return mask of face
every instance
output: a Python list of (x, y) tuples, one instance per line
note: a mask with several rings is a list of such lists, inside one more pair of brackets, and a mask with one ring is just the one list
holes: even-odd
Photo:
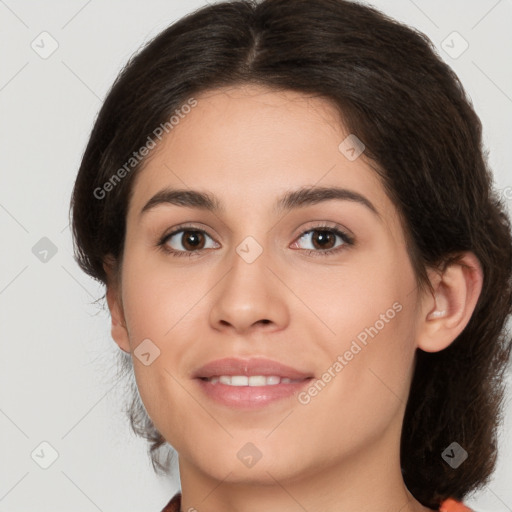
[[(118, 304), (127, 331), (115, 330), (116, 343), (132, 354), (137, 384), (146, 408), (157, 429), (179, 453), (181, 468), (221, 480), (255, 482), (290, 481), (316, 473), (319, 467), (342, 466), (357, 455), (372, 454), (373, 460), (397, 455), (401, 425), (413, 369), (418, 292), (396, 208), (385, 193), (382, 183), (353, 142), (344, 126), (328, 101), (292, 92), (277, 92), (254, 86), (218, 89), (196, 97), (197, 103), (154, 151), (135, 181), (129, 208)], [(192, 193), (206, 194), (210, 202)]]

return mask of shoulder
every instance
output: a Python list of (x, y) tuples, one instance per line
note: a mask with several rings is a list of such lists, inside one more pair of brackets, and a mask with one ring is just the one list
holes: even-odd
[[(438, 512), (474, 512), (470, 508), (466, 506), (462, 503), (452, 498), (449, 498), (442, 502)], [(180, 512), (181, 500), (181, 494), (179, 491), (168, 503), (162, 510), (161, 512)]]
[(442, 502), (438, 512), (475, 512), (465, 505), (463, 503), (452, 498), (448, 498)]

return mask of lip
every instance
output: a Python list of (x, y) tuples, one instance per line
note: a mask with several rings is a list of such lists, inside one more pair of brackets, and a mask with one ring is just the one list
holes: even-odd
[[(263, 407), (282, 399), (288, 398), (296, 394), (314, 378), (312, 373), (305, 372), (270, 359), (260, 358), (243, 359), (235, 358), (225, 358), (211, 361), (194, 372), (192, 377), (205, 395), (217, 403), (233, 408), (241, 408), (250, 409)], [(222, 375), (267, 376), (277, 376), (298, 382), (282, 383), (266, 386), (230, 386), (219, 382), (213, 383), (205, 379)]]
[(258, 375), (271, 376), (275, 375), (293, 380), (313, 377), (313, 374), (304, 372), (270, 359), (262, 358), (252, 358), (248, 359), (232, 358), (224, 358), (216, 360), (210, 362), (200, 368), (193, 373), (193, 378), (209, 378), (222, 375), (236, 375), (253, 376)]

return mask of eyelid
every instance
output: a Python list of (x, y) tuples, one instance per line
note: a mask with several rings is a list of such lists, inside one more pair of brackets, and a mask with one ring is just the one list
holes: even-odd
[(349, 238), (353, 241), (355, 240), (355, 236), (351, 230), (340, 224), (332, 221), (316, 220), (307, 222), (305, 228), (302, 224), (295, 237), (295, 239), (299, 238), (307, 232), (315, 230), (321, 230), (322, 228), (329, 229), (337, 230), (345, 234)]
[[(355, 237), (351, 230), (348, 229), (344, 226), (335, 222), (317, 220), (319, 221), (309, 221), (310, 226), (305, 227), (302, 225), (300, 229), (295, 232), (294, 240), (305, 234), (307, 232), (312, 230), (324, 228), (337, 229), (346, 234), (348, 238), (354, 239)], [(204, 232), (213, 239), (207, 230), (211, 228), (202, 227), (198, 224), (192, 223), (184, 223), (173, 227), (163, 234), (159, 239), (165, 238), (182, 230), (196, 230)]]
[(161, 240), (167, 238), (182, 231), (191, 230), (191, 231), (196, 230), (205, 233), (213, 239), (213, 238), (209, 233), (210, 228), (208, 227), (193, 223), (192, 224), (184, 223), (185, 224), (180, 224), (169, 229), (164, 232), (165, 233), (158, 238)]

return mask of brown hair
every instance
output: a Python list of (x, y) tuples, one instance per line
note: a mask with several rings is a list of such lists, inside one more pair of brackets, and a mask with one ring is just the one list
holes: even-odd
[[(416, 365), (404, 419), (401, 441), (401, 464), (405, 484), (418, 501), (435, 510), (446, 497), (460, 499), (488, 482), (497, 462), (497, 432), (505, 390), (503, 378), (512, 345), (505, 324), (512, 306), (512, 245), (510, 223), (500, 199), (492, 189), (492, 177), (482, 148), (481, 123), (453, 70), (440, 59), (428, 37), (385, 16), (372, 8), (343, 0), (250, 0), (215, 3), (187, 15), (163, 31), (127, 63), (108, 93), (92, 131), (74, 187), (72, 203), (76, 261), (87, 274), (106, 284), (103, 262), (108, 253), (122, 261), (126, 214), (134, 177), (145, 161), (138, 162), (99, 199), (97, 192), (179, 107), (194, 95), (220, 86), (253, 83), (279, 90), (287, 89), (326, 98), (337, 108), (348, 129), (366, 144), (365, 154), (374, 167), (401, 216), (418, 282), (428, 287), (426, 267), (441, 267), (465, 251), (471, 251), (478, 257), (484, 272), (483, 290), (468, 325), (449, 347), (435, 354), (417, 350)], [(132, 428), (151, 442), (150, 451), (154, 469), (165, 471), (167, 466), (158, 461), (158, 451), (166, 442), (148, 417), (132, 379), (133, 402), (129, 410)], [(469, 453), (469, 459), (455, 470), (444, 461), (440, 454), (455, 440)], [(130, 356), (120, 352), (125, 370), (133, 373)]]

